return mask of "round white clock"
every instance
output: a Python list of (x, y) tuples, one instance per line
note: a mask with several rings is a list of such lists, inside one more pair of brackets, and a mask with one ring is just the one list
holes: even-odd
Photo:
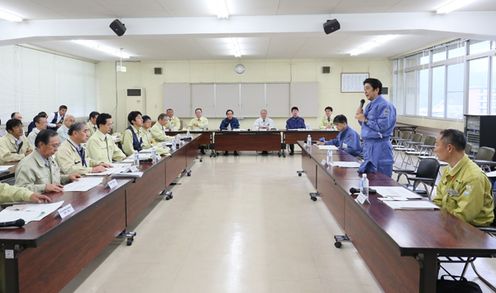
[(246, 69), (244, 65), (242, 64), (237, 64), (236, 66), (235, 64), (234, 71), (238, 74), (242, 74), (244, 73)]

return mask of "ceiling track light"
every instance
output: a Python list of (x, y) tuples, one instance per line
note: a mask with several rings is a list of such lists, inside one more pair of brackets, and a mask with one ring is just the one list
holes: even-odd
[(470, 4), (476, 0), (451, 0), (446, 2), (437, 8), (436, 11), (437, 14), (446, 14), (452, 12)]
[(22, 22), (23, 20), (23, 18), (15, 13), (8, 10), (2, 9), (0, 9), (0, 19), (6, 20), (12, 22)]

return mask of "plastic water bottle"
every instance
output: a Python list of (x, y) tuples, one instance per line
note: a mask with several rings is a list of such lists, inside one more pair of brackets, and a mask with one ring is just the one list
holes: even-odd
[(309, 148), (312, 144), (312, 139), (310, 133), (307, 137), (307, 139), (306, 143)]
[(367, 198), (368, 200), (369, 192), (369, 181), (367, 177), (367, 174), (363, 173), (365, 174), (362, 174), (361, 185), (361, 193), (364, 194)]
[(187, 130), (186, 137), (189, 138), (191, 137), (189, 127)]
[(333, 153), (331, 149), (328, 149), (327, 153), (327, 157), (326, 161), (328, 166), (330, 166), (333, 162)]
[(152, 147), (151, 154), (152, 158), (152, 162), (155, 163), (158, 161), (156, 149)]
[(227, 131), (231, 131), (232, 130), (230, 122), (227, 127)]
[(134, 165), (138, 166), (139, 164), (139, 153), (136, 151), (134, 151)]

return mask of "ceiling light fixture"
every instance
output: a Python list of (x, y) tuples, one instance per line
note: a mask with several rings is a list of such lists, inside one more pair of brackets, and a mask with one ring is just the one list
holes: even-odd
[(230, 38), (229, 40), (232, 53), (236, 58), (240, 58), (242, 57), (242, 53), (240, 47), (239, 42), (237, 38)]
[(122, 49), (118, 49), (107, 46), (92, 40), (72, 40), (72, 42), (92, 49), (114, 56), (124, 59), (129, 59), (130, 55), (129, 54), (122, 51)]
[(359, 46), (349, 52), (350, 56), (356, 56), (362, 54), (382, 45), (398, 37), (397, 35), (385, 35), (381, 36), (378, 36), (374, 38), (374, 39)]
[(0, 19), (2, 19), (13, 22), (22, 22), (23, 20), (23, 18), (15, 13), (4, 9), (0, 9)]
[(452, 0), (444, 3), (436, 9), (436, 13), (439, 14), (446, 14), (459, 9), (470, 4), (476, 0)]
[(212, 9), (219, 19), (228, 19), (229, 17), (229, 12), (226, 0), (209, 0), (212, 6), (213, 6)]

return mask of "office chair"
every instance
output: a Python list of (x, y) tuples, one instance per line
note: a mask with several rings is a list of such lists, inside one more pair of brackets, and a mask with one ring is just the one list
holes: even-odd
[(468, 143), (467, 142), (465, 149), (465, 153), (470, 157), (468, 158), (473, 158), (472, 151), (472, 145)]
[(496, 162), (492, 160), (495, 153), (495, 149), (494, 148), (486, 147), (480, 147), (473, 161), (478, 165), (485, 171), (491, 171), (491, 167), (496, 166)]
[[(424, 186), (425, 192), (428, 196), (430, 198), (435, 185), (440, 166), (439, 160), (432, 158), (421, 159), (416, 171), (406, 171), (398, 172), (397, 181), (398, 183), (402, 175), (406, 177), (407, 182), (406, 186), (407, 188), (411, 186), (413, 187), (413, 191), (420, 194), (424, 194), (424, 191), (416, 191), (417, 187), (421, 184)], [(430, 190), (429, 192), (427, 186), (430, 186)]]
[[(475, 267), (474, 263), (477, 257), (465, 257), (467, 258), (460, 257), (456, 257), (442, 256), (438, 258), (439, 268), (445, 272), (454, 280), (463, 279), (465, 275), (469, 265), (473, 268), (472, 269), (478, 278), (488, 287), (496, 293), (496, 287), (492, 284), (479, 273)], [(460, 276), (456, 276), (450, 273), (447, 269), (442, 266), (443, 263), (463, 263), (464, 265)], [(493, 237), (496, 237), (496, 218), (495, 216), (495, 221), (491, 225), (487, 227), (476, 227)], [(493, 191), (493, 203), (496, 198)], [(493, 208), (493, 212), (496, 216), (496, 212)]]

